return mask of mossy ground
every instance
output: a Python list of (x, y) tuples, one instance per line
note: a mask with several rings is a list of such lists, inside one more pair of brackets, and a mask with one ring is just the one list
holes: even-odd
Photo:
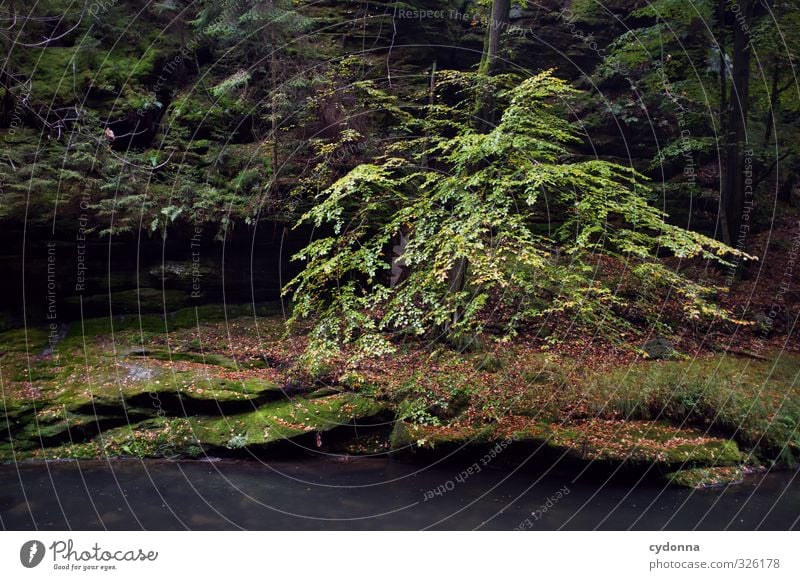
[(89, 319), (72, 325), (65, 338), (56, 344), (52, 354), (46, 354), (50, 335), (43, 329), (13, 330), (0, 334), (2, 358), (5, 429), (0, 459), (71, 457), (113, 455), (160, 456), (166, 455), (197, 456), (209, 449), (232, 449), (261, 446), (311, 433), (329, 431), (381, 413), (386, 405), (354, 392), (343, 392), (320, 383), (313, 385), (294, 384), (289, 361), (284, 352), (293, 339), (283, 339), (284, 327), (271, 304), (255, 308), (209, 306), (177, 311), (165, 317), (154, 315), (108, 319)]
[[(1, 460), (116, 455), (197, 457), (204, 454), (251, 450), (268, 455), (275, 444), (302, 440), (297, 449), (329, 449), (350, 454), (482, 445), (501, 440), (540, 445), (580, 461), (654, 467), (674, 484), (697, 486), (736, 475), (741, 466), (769, 462), (790, 464), (800, 455), (797, 429), (799, 356), (782, 352), (769, 362), (721, 355), (661, 362), (639, 360), (591, 371), (565, 356), (518, 346), (460, 352), (444, 348), (432, 352), (409, 346), (394, 355), (355, 364), (335, 359), (311, 369), (300, 355), (307, 341), (302, 334), (288, 335), (275, 305), (186, 308), (172, 313), (92, 319), (74, 324), (48, 355), (49, 333), (45, 329), (16, 329), (0, 333), (0, 363), (5, 423), (0, 448)], [(342, 436), (321, 436), (330, 431)], [(365, 429), (352, 428), (364, 421)]]

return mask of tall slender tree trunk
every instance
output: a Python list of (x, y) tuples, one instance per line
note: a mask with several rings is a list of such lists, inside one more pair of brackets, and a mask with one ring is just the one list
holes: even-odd
[[(510, 18), (510, 0), (494, 0), (487, 26), (488, 30), (484, 40), (484, 48), (479, 69), (481, 75), (492, 76), (497, 73), (500, 67), (500, 51), (502, 34), (508, 29)], [(480, 97), (476, 109), (476, 128), (483, 131), (489, 131), (494, 126), (496, 107), (494, 93), (488, 88)]]
[(723, 33), (725, 20), (725, 10), (726, 0), (718, 0), (717, 9), (717, 26), (719, 30), (718, 36), (720, 83), (720, 104), (719, 108), (720, 122), (723, 123), (726, 115), (728, 106), (727, 101), (727, 64), (725, 50), (724, 37)]
[(777, 53), (773, 59), (771, 86), (770, 95), (769, 108), (766, 114), (765, 123), (765, 130), (763, 140), (763, 145), (767, 147), (771, 138), (777, 112), (779, 92), (780, 62)]
[[(485, 37), (483, 53), (478, 73), (487, 76), (494, 76), (500, 68), (500, 51), (502, 34), (509, 28), (511, 0), (493, 0)], [(491, 131), (495, 124), (496, 114), (496, 102), (494, 92), (488, 87), (479, 96), (475, 106), (474, 125), (477, 131), (484, 132)], [(455, 260), (447, 281), (449, 293), (453, 294), (463, 291), (466, 286), (469, 267), (469, 260), (465, 257), (460, 257)], [(460, 312), (456, 311), (450, 323), (445, 330), (447, 334), (460, 318)]]
[(480, 67), (480, 72), (489, 75), (496, 73), (500, 48), (500, 40), (503, 34), (508, 28), (510, 17), (510, 0), (494, 0), (492, 6), (487, 34), (484, 45), (484, 50)]
[(278, 64), (276, 56), (277, 48), (275, 31), (273, 30), (270, 35), (271, 43), (270, 72), (270, 82), (272, 95), (271, 112), (271, 133), (272, 149), (271, 153), (272, 173), (272, 179), (270, 183), (271, 194), (274, 194), (277, 188), (278, 162), (279, 164), (278, 151), (279, 142), (278, 131), (278, 103), (277, 99), (278, 81), (278, 75), (277, 68)]
[[(408, 227), (404, 226), (392, 237), (391, 252), (390, 283), (390, 287), (394, 287), (400, 285), (410, 274), (410, 270), (403, 257), (406, 246), (412, 234), (412, 230)], [(437, 62), (433, 61), (431, 68), (428, 92), (428, 104), (429, 116), (433, 116), (433, 111), (436, 101)], [(429, 158), (427, 154), (423, 154), (421, 163), (424, 168), (429, 168)], [(428, 147), (430, 137), (428, 129), (425, 129), (425, 146)]]
[(749, 32), (753, 5), (751, 0), (742, 0), (739, 5), (739, 10), (735, 15), (733, 42), (733, 63), (726, 140), (726, 164), (723, 206), (728, 227), (728, 233), (731, 245), (739, 245), (743, 242), (742, 219), (745, 202), (745, 182), (743, 152), (743, 146), (747, 141), (747, 123), (749, 88), (750, 60)]
[[(437, 67), (437, 61), (434, 60), (432, 64), (428, 92), (428, 111), (429, 119), (433, 114), (436, 97)], [(430, 137), (428, 129), (426, 127), (425, 134), (425, 146), (428, 147), (430, 143)], [(427, 153), (423, 153), (422, 163), (424, 167), (428, 168), (428, 157)]]
[[(719, 30), (718, 37), (720, 83), (719, 87), (720, 101), (719, 108), (720, 132), (723, 136), (727, 136), (727, 131), (726, 118), (728, 111), (727, 92), (728, 94), (727, 79), (728, 73), (724, 39), (725, 17), (725, 10), (726, 0), (718, 0), (717, 7), (717, 27)], [(720, 228), (723, 242), (730, 245), (729, 229), (725, 207), (724, 207), (726, 183), (724, 179), (724, 169), (720, 160), (720, 209), (719, 214)]]
[[(4, 90), (2, 105), (0, 105), (0, 124), (4, 126), (11, 123), (12, 118), (16, 103), (16, 99), (11, 90), (14, 85), (13, 73), (11, 69), (11, 53), (13, 49), (13, 44), (6, 35), (0, 35), (2, 50), (2, 61), (0, 61), (0, 85)], [(9, 7), (9, 15), (8, 22), (12, 22), (15, 14), (15, 2), (12, 0)]]

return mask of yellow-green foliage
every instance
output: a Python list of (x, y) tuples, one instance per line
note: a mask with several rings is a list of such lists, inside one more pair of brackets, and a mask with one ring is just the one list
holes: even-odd
[[(571, 160), (569, 146), (579, 141), (578, 130), (555, 103), (573, 98), (577, 91), (549, 71), (524, 80), (503, 96), (509, 101), (497, 126), (484, 134), (463, 121), (463, 111), (441, 107), (422, 123), (424, 137), (404, 141), (379, 162), (359, 165), (328, 188), (302, 221), (317, 227), (327, 226), (332, 235), (314, 240), (294, 258), (305, 261), (305, 270), (285, 288), (296, 299), (293, 320), (314, 317), (313, 350), (352, 342), (362, 354), (384, 354), (394, 348), (387, 338), (391, 333), (420, 336), (446, 333), (452, 336), (467, 336), (482, 329), (482, 316), (488, 305), (500, 302), (510, 313), (502, 322), (511, 336), (519, 323), (567, 311), (581, 322), (608, 328), (621, 321), (612, 310), (622, 302), (612, 288), (599, 281), (589, 259), (602, 255), (626, 261), (633, 270), (682, 296), (689, 316), (700, 319), (718, 311), (703, 302), (706, 289), (661, 264), (657, 253), (668, 251), (680, 258), (700, 257), (726, 265), (725, 258), (744, 254), (707, 236), (669, 224), (664, 213), (649, 204), (646, 179), (630, 168), (600, 160)], [(385, 251), (402, 236), (407, 240), (401, 255), (408, 275), (393, 286), (389, 281), (390, 259)], [(548, 215), (556, 206), (565, 218), (555, 230), (545, 235), (530, 227), (543, 210), (546, 197)], [(456, 272), (464, 270), (460, 283)]]

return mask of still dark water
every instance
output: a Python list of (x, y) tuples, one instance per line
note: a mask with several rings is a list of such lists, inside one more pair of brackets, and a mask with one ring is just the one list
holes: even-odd
[(535, 530), (703, 529), (784, 530), (800, 528), (800, 474), (793, 472), (752, 475), (741, 485), (693, 492), (650, 484), (605, 484), (601, 481), (571, 481), (568, 477), (484, 470), (456, 481), (460, 468), (421, 467), (384, 459), (351, 459), (345, 462), (327, 459), (262, 463), (256, 461), (228, 460), (214, 462), (98, 461), (0, 464), (0, 525), (7, 530), (170, 530), (179, 529), (212, 530), (240, 529), (269, 530), (476, 529), (507, 530), (522, 527)]

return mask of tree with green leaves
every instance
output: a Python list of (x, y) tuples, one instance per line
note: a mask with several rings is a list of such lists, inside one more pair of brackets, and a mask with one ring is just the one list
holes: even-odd
[[(488, 132), (477, 131), (470, 122), (471, 106), (437, 106), (416, 130), (421, 137), (400, 142), (374, 163), (362, 164), (327, 188), (303, 220), (327, 231), (295, 257), (306, 261), (305, 270), (284, 289), (295, 300), (292, 321), (313, 318), (312, 350), (319, 354), (352, 343), (362, 355), (390, 352), (394, 334), (433, 338), (445, 326), (452, 338), (484, 331), (489, 317), (502, 326), (501, 336), (512, 336), (521, 323), (565, 311), (587, 323), (624, 322), (611, 311), (618, 299), (611, 287), (595, 277), (591, 261), (600, 255), (626, 263), (631, 275), (651, 285), (671, 286), (684, 297), (689, 316), (708, 314), (713, 309), (702, 300), (705, 289), (672, 271), (659, 261), (656, 253), (667, 251), (682, 258), (700, 257), (718, 262), (740, 253), (715, 240), (666, 223), (664, 214), (647, 203), (648, 188), (643, 177), (627, 167), (599, 160), (577, 161), (570, 157), (570, 147), (579, 141), (576, 127), (565, 118), (558, 102), (574, 97), (576, 90), (546, 71), (497, 96), (507, 104), (497, 126)], [(386, 247), (402, 231), (410, 232), (402, 257), (410, 272), (399, 284), (388, 284), (385, 274), (391, 266)], [(566, 217), (553, 232), (536, 228), (537, 216), (557, 204)], [(448, 279), (460, 259), (471, 265), (464, 287), (453, 292)], [(442, 73), (443, 81), (473, 90), (472, 77), (459, 73)], [(435, 166), (422, 163), (422, 158), (436, 158)]]

